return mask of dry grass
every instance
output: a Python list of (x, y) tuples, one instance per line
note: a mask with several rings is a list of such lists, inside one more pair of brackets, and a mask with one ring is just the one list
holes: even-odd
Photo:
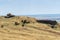
[[(37, 20), (35, 18), (23, 17), (15, 17), (11, 18), (7, 19), (9, 18), (0, 17), (0, 40), (60, 40), (60, 31), (55, 30), (50, 27), (48, 26), (50, 25), (39, 23), (38, 23), (34, 20)], [(22, 25), (21, 20), (25, 20), (26, 19), (28, 21), (32, 22), (28, 24), (24, 24), (26, 25), (24, 27), (20, 26)], [(14, 25), (14, 22), (20, 22), (20, 24), (18, 25)], [(1, 28), (1, 26), (2, 25), (5, 27)], [(57, 24), (57, 26), (58, 26), (58, 25)]]

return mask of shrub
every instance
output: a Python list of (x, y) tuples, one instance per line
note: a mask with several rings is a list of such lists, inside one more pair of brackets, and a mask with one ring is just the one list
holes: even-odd
[(5, 27), (3, 26), (5, 25), (1, 25), (1, 28)]
[(9, 13), (4, 17), (7, 18), (15, 17), (15, 15), (13, 15), (10, 13)]
[(19, 25), (21, 23), (15, 22), (15, 25)]

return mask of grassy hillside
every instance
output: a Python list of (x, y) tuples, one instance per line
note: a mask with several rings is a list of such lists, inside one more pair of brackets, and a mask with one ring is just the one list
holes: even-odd
[[(41, 23), (37, 23), (35, 18), (32, 18), (24, 16), (18, 16), (10, 18), (5, 18), (1, 16), (0, 19), (0, 40), (60, 40), (60, 25), (56, 25), (57, 27), (58, 28), (53, 28), (53, 29), (49, 26), (51, 25)], [(22, 20), (27, 20), (27, 22), (29, 21), (31, 23), (26, 23), (25, 22), (24, 26), (22, 26), (23, 24)], [(17, 26), (15, 23), (16, 21), (18, 24)]]

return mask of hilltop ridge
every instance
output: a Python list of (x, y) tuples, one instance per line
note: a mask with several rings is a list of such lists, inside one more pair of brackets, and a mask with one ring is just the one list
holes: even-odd
[(57, 23), (56, 27), (58, 28), (51, 28), (51, 25), (49, 24), (39, 23), (36, 21), (37, 19), (25, 16), (15, 16), (10, 18), (9, 16), (9, 18), (5, 18), (5, 16), (1, 17), (0, 15), (0, 40), (60, 40), (60, 33), (59, 29), (60, 31), (60, 27)]

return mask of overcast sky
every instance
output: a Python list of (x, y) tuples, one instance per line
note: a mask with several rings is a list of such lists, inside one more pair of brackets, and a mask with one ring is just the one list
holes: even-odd
[(27, 15), (40, 14), (59, 14), (60, 12), (60, 0), (0, 0), (0, 15), (4, 15), (8, 13), (12, 13), (16, 15)]

